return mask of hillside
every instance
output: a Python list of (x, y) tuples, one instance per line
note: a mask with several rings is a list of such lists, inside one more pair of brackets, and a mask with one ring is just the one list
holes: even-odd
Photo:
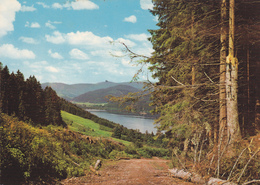
[(42, 86), (43, 90), (46, 86), (49, 86), (56, 91), (59, 96), (61, 97), (69, 100), (74, 98), (80, 95), (88, 92), (93, 91), (100, 89), (103, 89), (116, 86), (119, 85), (128, 85), (135, 88), (140, 89), (142, 89), (143, 85), (143, 83), (142, 82), (138, 82), (128, 83), (130, 82), (118, 83), (111, 82), (105, 81), (107, 82), (103, 82), (94, 84), (70, 84), (72, 85), (61, 83), (43, 83)]
[(105, 97), (109, 95), (117, 96), (121, 96), (126, 95), (130, 92), (137, 92), (141, 90), (128, 85), (116, 85), (118, 86), (108, 87), (110, 88), (101, 89), (93, 91), (88, 92), (81, 95), (72, 99), (72, 101), (79, 102), (99, 103), (105, 103), (109, 100)]

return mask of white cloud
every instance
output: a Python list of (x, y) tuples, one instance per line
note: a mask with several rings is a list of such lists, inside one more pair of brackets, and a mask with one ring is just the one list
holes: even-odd
[(46, 66), (45, 69), (50, 72), (57, 73), (60, 71), (56, 68), (52, 66)]
[(45, 23), (45, 26), (51, 29), (56, 29), (56, 27), (52, 24), (60, 24), (63, 22), (59, 22), (55, 21), (53, 22), (49, 20), (49, 21)]
[(121, 63), (125, 66), (130, 67), (128, 66), (133, 66), (130, 61), (131, 60), (127, 60), (123, 58), (121, 61)]
[(123, 21), (127, 22), (136, 23), (137, 21), (137, 19), (135, 15), (132, 15), (123, 19), (125, 20)]
[(32, 22), (31, 24), (27, 21), (25, 25), (25, 27), (36, 28), (40, 28), (41, 27), (39, 23), (37, 22)]
[(35, 9), (32, 4), (32, 6), (27, 6), (23, 5), (20, 10), (23, 12), (29, 12), (36, 11), (36, 7)]
[(153, 7), (153, 5), (152, 0), (140, 0), (140, 4), (142, 9), (147, 10), (148, 9), (152, 9)]
[(52, 25), (49, 21), (45, 23), (45, 26), (51, 29), (55, 29), (57, 28), (53, 25)]
[(57, 9), (62, 9), (64, 7), (62, 5), (58, 3), (54, 3), (53, 5), (52, 3), (52, 8)]
[[(114, 48), (118, 46), (122, 48), (122, 44), (119, 43), (123, 43), (130, 47), (132, 47), (136, 45), (133, 41), (127, 39), (121, 38), (116, 39), (118, 40), (113, 40), (112, 38), (108, 36), (102, 37), (96, 35), (91, 32), (88, 31), (84, 32), (79, 32), (81, 31), (66, 33), (60, 33), (59, 31), (55, 31), (50, 35), (45, 35), (46, 40), (49, 42), (56, 44), (60, 44), (67, 43), (71, 45), (73, 45), (82, 46), (91, 50), (91, 52), (105, 48), (108, 49)], [(103, 49), (103, 53), (105, 53), (104, 51)]]
[(49, 42), (56, 44), (60, 44), (65, 42), (66, 41), (63, 35), (63, 34), (58, 31), (54, 31), (56, 32), (53, 32), (53, 36), (47, 35), (45, 35), (46, 40)]
[(121, 38), (119, 38), (115, 41), (119, 43), (123, 43), (128, 47), (132, 47), (136, 45), (135, 43), (129, 40)]
[(75, 1), (71, 3), (71, 5), (72, 9), (77, 10), (88, 9), (86, 10), (99, 9), (99, 6), (92, 2), (88, 0), (77, 0), (79, 1)]
[(11, 44), (2, 44), (4, 45), (0, 46), (0, 55), (1, 57), (5, 57), (15, 59), (35, 59), (35, 55), (32, 51), (25, 49), (19, 50), (21, 49), (16, 48)]
[(21, 4), (16, 0), (1, 0), (0, 3), (0, 23), (0, 37), (4, 36), (5, 35), (10, 31), (13, 31), (14, 29), (13, 23), (15, 20), (15, 13), (20, 10), (21, 6)]
[(151, 56), (154, 51), (152, 47), (146, 46), (142, 46), (144, 47), (141, 47), (137, 49), (138, 53), (139, 54), (147, 57), (151, 57)]
[(159, 18), (157, 14), (156, 17), (155, 15), (153, 21), (158, 22), (160, 21), (158, 20)]
[(63, 59), (63, 58), (60, 54), (56, 52), (52, 52), (51, 48), (49, 51), (48, 49), (48, 53), (52, 58), (59, 59)]
[(23, 42), (30, 44), (38, 44), (38, 43), (34, 38), (28, 37), (23, 37), (23, 36), (18, 39), (21, 40)]
[(91, 32), (85, 31), (87, 32), (81, 32), (77, 31), (76, 33), (73, 32), (69, 33), (66, 35), (68, 43), (74, 45), (83, 45), (96, 46), (103, 47), (108, 45), (110, 41), (111, 43), (113, 40), (112, 38), (107, 36), (105, 37), (100, 37), (96, 35), (95, 35)]
[(40, 28), (40, 24), (36, 22), (32, 22), (34, 23), (31, 23), (31, 28)]
[(52, 8), (57, 9), (62, 9), (64, 8), (76, 10), (88, 10), (99, 9), (99, 6), (98, 5), (94, 3), (89, 0), (75, 0), (77, 1), (69, 2), (64, 3), (66, 4), (54, 3), (52, 4)]
[(148, 34), (143, 33), (141, 34), (133, 34), (127, 35), (124, 37), (131, 39), (139, 41), (147, 41), (147, 40), (149, 36)]
[(71, 57), (71, 58), (81, 60), (85, 60), (89, 59), (88, 55), (80, 50), (75, 48), (76, 49), (72, 49), (69, 53)]
[(49, 6), (42, 2), (36, 2), (36, 4), (40, 5), (44, 8), (51, 8)]

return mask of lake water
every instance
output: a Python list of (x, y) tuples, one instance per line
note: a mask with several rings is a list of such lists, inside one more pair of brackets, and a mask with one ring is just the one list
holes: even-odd
[(154, 120), (152, 119), (146, 118), (141, 116), (127, 115), (116, 114), (110, 113), (106, 111), (102, 110), (96, 110), (90, 109), (92, 110), (86, 110), (97, 116), (114, 122), (122, 125), (130, 129), (138, 129), (141, 131), (139, 132), (145, 133), (147, 130), (150, 134), (152, 131), (155, 135), (157, 131), (157, 129), (153, 127), (156, 126), (153, 124)]

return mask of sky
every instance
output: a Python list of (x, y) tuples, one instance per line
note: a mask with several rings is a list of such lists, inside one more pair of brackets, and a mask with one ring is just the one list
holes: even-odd
[[(130, 58), (126, 55), (125, 49), (122, 43), (126, 44), (131, 50), (141, 55), (150, 56), (153, 51), (151, 43), (147, 40), (150, 36), (148, 29), (158, 29), (156, 25), (157, 19), (148, 10), (153, 8), (152, 0), (38, 0), (0, 0), (0, 61), (4, 66), (7, 65), (10, 71), (16, 73), (18, 69), (24, 74), (25, 79), (33, 75), (42, 83), (49, 82), (57, 82), (69, 84), (86, 83), (96, 83), (105, 81), (118, 82), (124, 82), (131, 81), (133, 77), (141, 67), (135, 62), (131, 62)], [(151, 80), (151, 73), (144, 69), (148, 66), (144, 66), (143, 71), (139, 76), (139, 80)]]

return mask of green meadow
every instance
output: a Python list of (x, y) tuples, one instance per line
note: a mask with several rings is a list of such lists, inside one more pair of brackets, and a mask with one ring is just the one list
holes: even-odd
[(94, 121), (77, 116), (64, 111), (61, 111), (61, 114), (62, 118), (66, 123), (71, 130), (82, 133), (82, 134), (90, 136), (99, 137), (110, 138), (114, 140), (115, 141), (123, 143), (124, 145), (128, 145), (132, 143), (127, 141), (126, 141), (111, 137), (112, 135), (112, 131), (114, 131), (110, 128), (99, 124), (94, 122)]

